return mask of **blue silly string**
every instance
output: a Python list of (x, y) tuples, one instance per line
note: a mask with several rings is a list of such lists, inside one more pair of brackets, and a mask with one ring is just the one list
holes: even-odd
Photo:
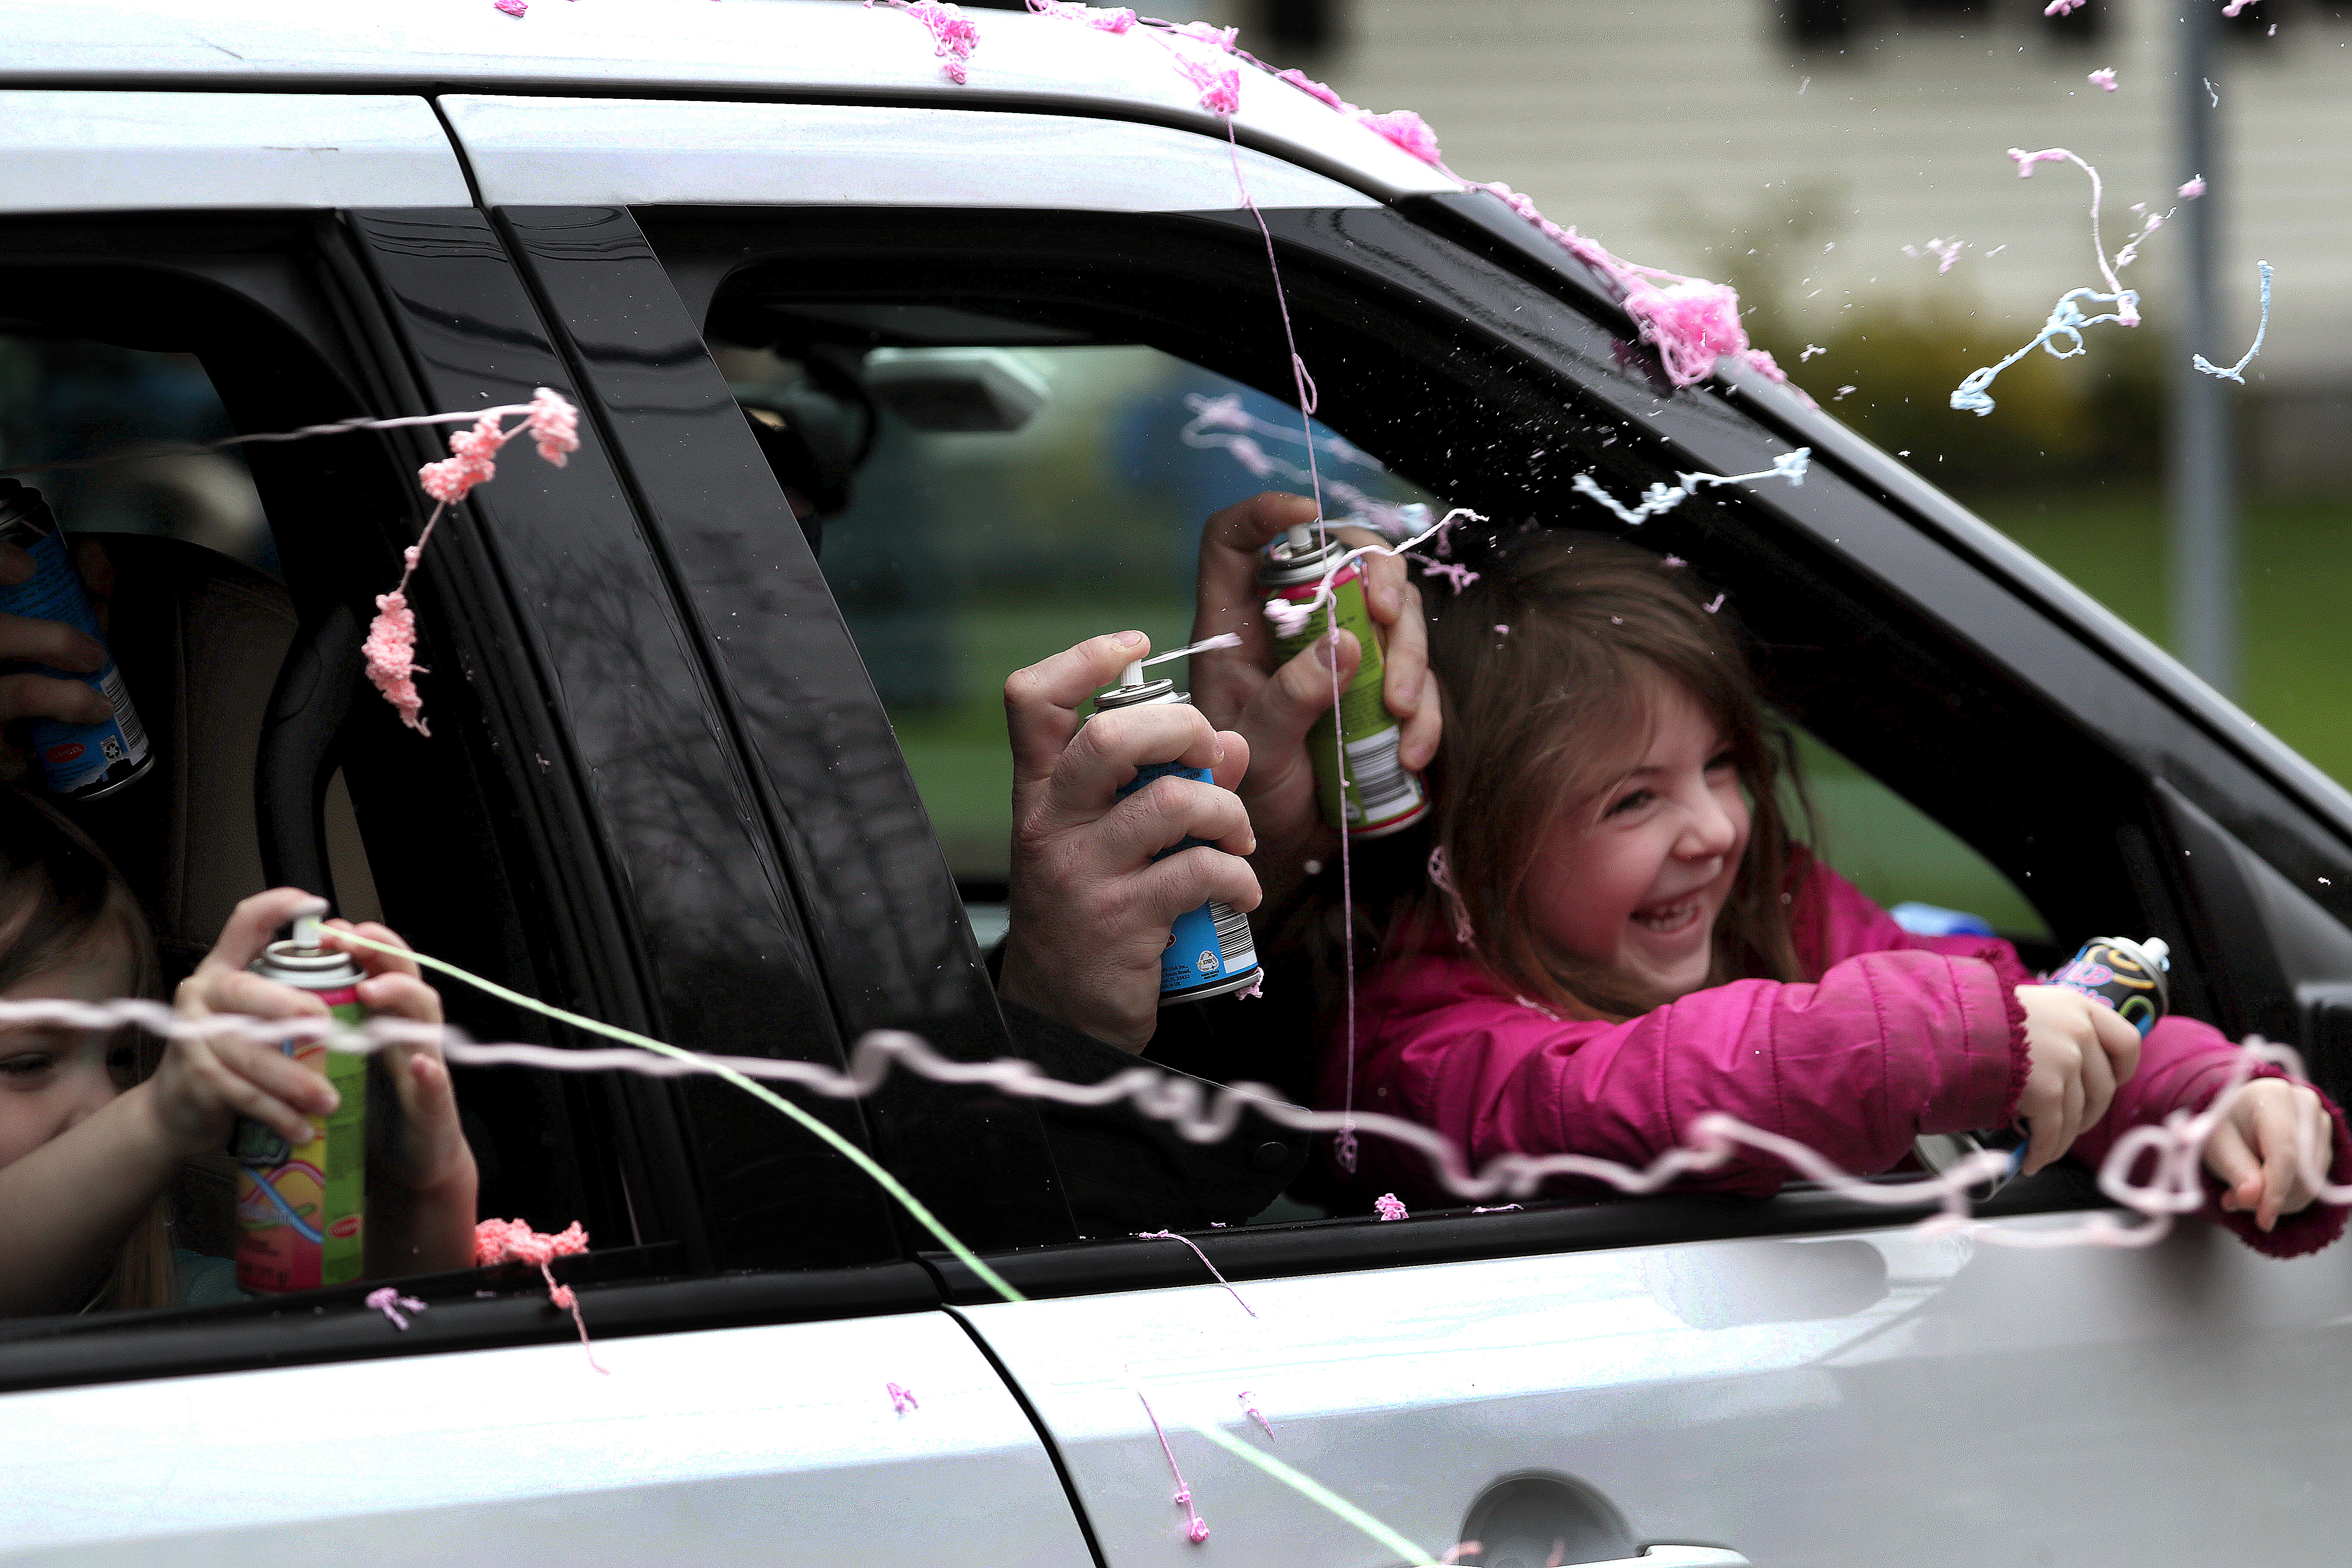
[[(2136, 258), (2140, 244), (2163, 225), (2170, 214), (2143, 212), (2143, 226), (2110, 262), (2099, 229), (2104, 184), (2096, 168), (2065, 148), (2051, 148), (2031, 153), (2014, 147), (2008, 152), (2022, 178), (2030, 178), (2040, 163), (2070, 162), (2084, 171), (2091, 182), (2090, 231), (2095, 258), (2106, 288), (2077, 288), (2061, 295), (2036, 337), (1998, 363), (1972, 371), (1949, 396), (1952, 409), (1987, 416), (1996, 407), (1989, 389), (1997, 377), (2038, 347), (2057, 360), (2077, 357), (2087, 352), (2082, 334), (2088, 327), (2109, 323), (2133, 328), (2140, 323), (2137, 291), (2122, 287), (2117, 271)], [(2084, 304), (2114, 306), (2111, 314), (2086, 314)]]
[[(1972, 371), (1949, 396), (1952, 409), (1987, 416), (1996, 406), (1987, 389), (1998, 376), (2038, 347), (2060, 360), (2079, 356), (2087, 352), (2081, 334), (2084, 328), (2111, 322), (2127, 326), (2137, 324), (2137, 291), (2125, 289), (2110, 294), (2086, 288), (2074, 289), (2060, 298), (2036, 338), (1996, 364)], [(2116, 313), (2090, 316), (2083, 314), (2078, 300), (2116, 305)], [(2067, 341), (2068, 347), (2056, 346), (2062, 338)]]
[(2192, 362), (2194, 369), (2245, 385), (2243, 373), (2250, 362), (2261, 353), (2271, 310), (2273, 268), (2265, 260), (2257, 263), (2261, 272), (2260, 318), (2257, 332), (2251, 347), (2235, 365), (2225, 368), (2215, 365), (2200, 354), (2193, 355)]

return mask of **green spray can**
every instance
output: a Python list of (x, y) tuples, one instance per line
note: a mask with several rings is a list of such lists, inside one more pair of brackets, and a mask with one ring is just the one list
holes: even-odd
[[(236, 1161), (237, 1283), (247, 1291), (284, 1294), (360, 1279), (363, 1262), (367, 1057), (329, 1049), (324, 1039), (288, 1040), (281, 1043), (283, 1053), (326, 1078), (341, 1097), (336, 1110), (317, 1121), (314, 1140), (298, 1147), (261, 1122), (240, 1117), (233, 1137), (232, 1152)], [(316, 917), (296, 921), (294, 939), (272, 943), (250, 968), (266, 978), (311, 992), (326, 1004), (331, 1018), (357, 1028), (369, 1016), (354, 992), (365, 974), (347, 953), (320, 945)]]
[(1419, 819), (1428, 810), (1428, 794), (1420, 778), (1401, 765), (1401, 729), (1384, 706), (1382, 644), (1370, 613), (1359, 563), (1350, 561), (1331, 575), (1328, 601), (1307, 610), (1331, 564), (1346, 553), (1347, 546), (1331, 536), (1318, 544), (1314, 527), (1299, 527), (1272, 546), (1258, 576), (1272, 598), (1267, 607), (1285, 661), (1329, 633), (1332, 624), (1353, 634), (1362, 653), (1357, 671), (1339, 695), (1337, 710), (1318, 719), (1307, 738), (1325, 822), (1354, 837), (1370, 838), (1398, 832)]

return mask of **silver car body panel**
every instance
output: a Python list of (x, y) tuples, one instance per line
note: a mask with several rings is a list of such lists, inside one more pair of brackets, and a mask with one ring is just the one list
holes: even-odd
[(0, 212), (322, 208), (469, 205), (468, 188), (454, 150), (427, 100), (414, 96), (250, 92), (14, 89), (0, 93)]
[[(0, 1394), (0, 1563), (390, 1565), (475, 1560), (557, 1563), (952, 1562), (983, 1542), (988, 1562), (1047, 1568), (1087, 1568), (1091, 1558), (1038, 1434), (961, 1326), (938, 1311), (621, 1339), (596, 1344), (599, 1376), (575, 1342)], [(900, 1415), (886, 1387), (894, 1382), (920, 1403)]]
[[(1215, 1285), (962, 1309), (1050, 1431), (1113, 1568), (1197, 1563), (1168, 1464), (1134, 1389), (1150, 1397), (1222, 1563), (1380, 1565), (1394, 1555), (1188, 1429), (1185, 1419), (1213, 1422), (1301, 1469), (1434, 1552), (1452, 1545), (1475, 1497), (1495, 1479), (1536, 1470), (1572, 1478), (1615, 1503), (1640, 1541), (1718, 1544), (1773, 1568), (1978, 1568), (1986, 1562), (2128, 1563), (2151, 1568), (2340, 1557), (2341, 1455), (2352, 1416), (2352, 1253), (2341, 1247), (2291, 1263), (2262, 1258), (2217, 1228), (2190, 1224), (2153, 1249), (2019, 1250), (1965, 1237), (1889, 1230), (1820, 1238), (1687, 1244), (1249, 1282), (1238, 1286), (1255, 1318)], [(2011, 1232), (2080, 1224), (2071, 1215), (2002, 1223)], [(1276, 1429), (1270, 1440), (1244, 1414), (1244, 1391)]]
[(488, 205), (704, 204), (943, 205), (1143, 213), (1235, 208), (1243, 205), (1237, 174), (1261, 207), (1376, 206), (1372, 197), (1257, 151), (1165, 126), (1079, 117), (927, 108), (450, 95), (440, 100)]
[[(518, 19), (480, 0), (242, 0), (232, 11), (205, 0), (0, 0), (0, 37), (10, 41), (0, 81), (24, 85), (251, 84), (344, 90), (373, 85), (524, 93), (653, 89), (666, 95), (921, 101), (979, 109), (1007, 106), (1157, 121), (1224, 140), (1225, 121), (1201, 107), (1201, 92), (1176, 68), (1171, 47), (1211, 60), (1210, 45), (1172, 45), (1142, 29), (1115, 36), (1080, 23), (988, 10), (966, 13), (979, 35), (962, 87), (949, 82), (926, 27), (897, 10), (817, 0), (627, 0), (626, 4), (536, 3)], [(1213, 58), (1240, 70), (1239, 140), (1297, 161), (1381, 199), (1460, 188), (1454, 180), (1298, 89), (1224, 56)]]

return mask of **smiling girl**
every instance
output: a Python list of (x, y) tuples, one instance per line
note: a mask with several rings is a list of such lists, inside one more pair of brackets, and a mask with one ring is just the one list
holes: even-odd
[[(1443, 683), (1444, 733), (1435, 763), (1428, 877), (1416, 865), (1389, 902), (1358, 1005), (1353, 1104), (1423, 1122), (1457, 1140), (1476, 1164), (1504, 1152), (1589, 1153), (1641, 1167), (1680, 1142), (1694, 1118), (1715, 1110), (1813, 1146), (1850, 1172), (1882, 1173), (1905, 1160), (1916, 1135), (2024, 1123), (2029, 1173), (2071, 1152), (2094, 1166), (2124, 1130), (2210, 1100), (2238, 1055), (2211, 1026), (2175, 1016), (2142, 1040), (2116, 1014), (2072, 991), (2035, 984), (2005, 941), (1911, 935), (1792, 837), (1782, 813), (1789, 750), (1769, 725), (1743, 647), (1685, 569), (1596, 534), (1534, 535), (1445, 606), (1432, 634), (1431, 663)], [(2205, 1153), (2217, 1210), (2261, 1250), (2289, 1256), (2324, 1246), (2344, 1229), (2345, 1210), (2319, 1207), (2293, 1167), (2302, 1130), (2334, 1139), (2334, 1181), (2352, 1170), (2342, 1119), (2321, 1096), (2268, 1072), (2243, 1093)], [(1768, 1195), (1790, 1174), (1766, 1155), (1747, 1150), (1682, 1188)], [(1364, 1144), (1365, 1180), (1438, 1200), (1427, 1167), (1373, 1139)], [(1323, 1104), (1347, 1099), (1348, 1060), (1336, 1041), (1320, 1071)]]

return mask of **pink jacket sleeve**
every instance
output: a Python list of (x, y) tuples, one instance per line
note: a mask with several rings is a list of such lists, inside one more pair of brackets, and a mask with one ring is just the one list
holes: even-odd
[[(1983, 960), (1910, 950), (1857, 954), (1809, 984), (1748, 980), (1697, 992), (1622, 1024), (1562, 1020), (1493, 992), (1475, 967), (1454, 955), (1428, 955), (1367, 993), (1354, 1102), (1423, 1122), (1459, 1142), (1475, 1166), (1504, 1152), (1577, 1152), (1641, 1167), (1682, 1141), (1696, 1118), (1717, 1110), (1811, 1145), (1850, 1171), (1884, 1172), (1906, 1155), (1916, 1134), (2000, 1124), (2011, 1117), (2024, 1075), (2021, 1012), (2010, 985)], [(1684, 1188), (1769, 1195), (1790, 1173), (1759, 1152), (1680, 1184)], [(1433, 1197), (1418, 1161), (1393, 1161), (1375, 1168)]]
[[(2144, 1041), (2140, 1065), (2133, 1078), (2120, 1088), (2106, 1117), (2074, 1142), (2069, 1156), (2096, 1171), (2123, 1132), (2130, 1127), (2158, 1123), (2173, 1110), (2202, 1110), (2230, 1078), (2238, 1049), (2211, 1025), (2173, 1016), (2159, 1020)], [(2224, 1211), (2218, 1205), (2222, 1185), (2208, 1172), (2206, 1215), (2237, 1233), (2252, 1248), (2268, 1255), (2287, 1258), (2319, 1250), (2339, 1238), (2347, 1226), (2347, 1208), (2315, 1203), (2298, 1214), (2282, 1216), (2270, 1233), (2257, 1229), (2252, 1215)], [(2342, 1110), (2323, 1093), (2321, 1098), (2332, 1119), (2334, 1142), (2329, 1181), (2339, 1185), (2352, 1180), (2352, 1140)], [(2284, 1077), (2279, 1068), (2264, 1065), (2256, 1077)]]
[(1906, 931), (1891, 916), (1825, 863), (1799, 849), (1788, 882), (1792, 896), (1791, 924), (1801, 958), (1816, 973), (1861, 952), (1924, 951), (1979, 959), (1992, 965), (2008, 986), (2032, 983), (2035, 976), (2026, 970), (2011, 942), (1995, 937), (1917, 935)]

